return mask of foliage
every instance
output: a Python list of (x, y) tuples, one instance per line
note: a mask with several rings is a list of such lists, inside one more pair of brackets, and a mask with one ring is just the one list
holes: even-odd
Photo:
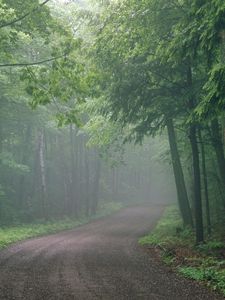
[(225, 247), (225, 243), (221, 241), (215, 240), (210, 240), (206, 243), (202, 244), (198, 246), (198, 249), (204, 253), (206, 253), (206, 254), (211, 252), (212, 251), (223, 249)]
[(186, 277), (189, 278), (200, 281), (204, 281), (208, 283), (206, 284), (211, 287), (215, 290), (220, 291), (225, 295), (225, 271), (224, 269), (220, 269), (215, 266), (211, 267), (205, 267), (199, 266), (201, 267), (183, 267), (179, 268), (179, 272)]
[[(1, 172), (0, 223), (29, 222), (40, 218), (49, 219), (65, 215), (71, 217), (75, 215), (94, 214), (100, 199), (120, 199), (149, 198), (150, 179), (155, 168), (155, 159), (167, 162), (170, 153), (182, 222), (175, 211), (166, 211), (166, 220), (158, 224), (153, 234), (141, 242), (173, 246), (193, 244), (193, 231), (199, 244), (207, 236), (202, 224), (207, 223), (207, 235), (212, 230), (217, 233), (223, 230), (225, 201), (224, 108), (225, 57), (224, 4), (222, 0), (212, 0), (213, 5), (205, 1), (173, 0), (139, 0), (108, 1), (74, 2), (26, 0), (20, 3), (10, 0), (0, 0), (0, 62), (1, 109), (0, 114), (0, 160)], [(209, 243), (200, 245), (198, 251), (206, 254), (218, 250), (220, 245), (214, 236)], [(150, 141), (146, 143), (145, 137), (158, 135), (162, 143)], [(183, 229), (182, 220), (185, 225), (195, 225), (194, 231), (188, 227)], [(143, 144), (141, 150), (131, 142)], [(168, 133), (169, 147), (165, 139), (166, 128)], [(167, 174), (169, 168), (165, 165), (162, 173)], [(130, 141), (129, 147), (124, 146)], [(35, 110), (31, 111), (29, 105)]]

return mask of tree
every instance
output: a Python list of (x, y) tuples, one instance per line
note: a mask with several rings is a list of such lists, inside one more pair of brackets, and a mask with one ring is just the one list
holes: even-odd
[[(173, 127), (171, 123), (173, 118), (184, 113), (182, 102), (178, 103), (178, 99), (182, 98), (184, 94), (184, 80), (181, 76), (182, 70), (178, 68), (173, 68), (171, 63), (160, 63), (160, 57), (157, 53), (158, 46), (173, 25), (169, 19), (166, 20), (166, 32), (162, 30), (158, 32), (157, 22), (152, 15), (148, 13), (149, 5), (148, 1), (140, 4), (133, 0), (131, 5), (125, 1), (117, 6), (113, 4), (107, 8), (108, 14), (104, 15), (102, 21), (103, 25), (97, 34), (96, 50), (95, 60), (99, 61), (99, 65), (102, 69), (104, 73), (104, 78), (102, 82), (102, 93), (105, 89), (105, 97), (111, 103), (110, 110), (114, 119), (125, 125), (128, 123), (132, 125), (132, 132), (136, 140), (141, 139), (147, 134), (154, 134), (166, 126), (168, 127), (174, 166), (178, 198), (184, 223), (186, 225), (192, 225), (192, 218), (183, 176), (175, 141), (175, 136), (172, 131)], [(110, 81), (110, 85), (107, 90), (105, 81)], [(169, 3), (169, 7), (175, 9), (172, 3)], [(149, 44), (147, 37), (151, 40), (151, 48)], [(153, 9), (155, 4), (153, 0), (151, 4)], [(171, 67), (174, 71), (171, 75)], [(170, 16), (174, 15), (174, 10)]]

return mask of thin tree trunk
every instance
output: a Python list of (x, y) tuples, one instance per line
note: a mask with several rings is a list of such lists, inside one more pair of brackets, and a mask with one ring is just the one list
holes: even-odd
[(112, 169), (112, 190), (111, 188), (112, 193), (111, 198), (112, 196), (112, 201), (115, 201), (115, 189), (116, 191), (115, 184), (115, 166), (113, 166)]
[[(26, 164), (28, 154), (29, 154), (28, 146), (30, 142), (31, 136), (31, 126), (28, 126), (26, 130), (25, 140), (24, 140), (22, 157), (21, 162), (23, 165)], [(25, 176), (26, 175), (22, 174), (19, 181), (18, 198), (18, 204), (17, 202), (18, 208), (22, 208), (24, 205), (24, 195), (26, 198), (25, 193)]]
[[(37, 132), (36, 131), (37, 137), (36, 136), (37, 141), (37, 145), (34, 150), (34, 153), (32, 167), (31, 179), (30, 184), (28, 196), (28, 203), (30, 203), (31, 210), (33, 211), (34, 203), (34, 199), (36, 200), (40, 198), (40, 172), (39, 168), (40, 170), (39, 147), (40, 149), (39, 140), (39, 133)], [(35, 211), (32, 217), (40, 217)]]
[(46, 198), (46, 190), (47, 192), (46, 185), (46, 172), (44, 154), (44, 150), (45, 146), (44, 141), (44, 133), (42, 129), (39, 134), (39, 156), (40, 170), (41, 184), (41, 188), (42, 210), (42, 214), (45, 219), (47, 219), (47, 215)]
[(184, 226), (189, 226), (193, 227), (193, 223), (191, 211), (187, 193), (185, 183), (183, 172), (178, 151), (175, 132), (173, 123), (172, 119), (168, 118), (166, 123), (167, 127), (169, 143), (170, 147), (172, 162), (176, 186), (178, 202), (181, 214), (183, 220)]
[(97, 209), (99, 197), (99, 186), (100, 182), (101, 168), (101, 161), (98, 155), (98, 153), (96, 153), (96, 158), (95, 163), (96, 161), (95, 168), (95, 174), (93, 190), (92, 208), (92, 214), (95, 214)]
[(88, 150), (85, 146), (85, 169), (86, 185), (86, 193), (85, 206), (86, 216), (89, 216), (90, 212), (90, 197), (89, 192), (90, 186), (89, 188), (90, 182), (89, 167)]
[(71, 123), (70, 128), (70, 151), (71, 169), (71, 207), (73, 212), (76, 217), (78, 213), (77, 201), (76, 192), (76, 172), (75, 167), (76, 169), (75, 163), (75, 159), (74, 142), (74, 135), (73, 126)]

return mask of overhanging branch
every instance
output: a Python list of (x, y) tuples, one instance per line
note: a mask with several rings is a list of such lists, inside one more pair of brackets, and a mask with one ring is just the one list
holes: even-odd
[(41, 7), (45, 5), (46, 3), (50, 1), (51, 0), (46, 0), (40, 4), (36, 7), (30, 11), (26, 13), (20, 17), (9, 22), (4, 23), (0, 25), (0, 29), (4, 27), (10, 26), (18, 22), (23, 20), (24, 19), (28, 16), (35, 12), (36, 11)]
[(33, 66), (43, 64), (47, 62), (50, 62), (61, 58), (66, 57), (65, 53), (64, 55), (59, 56), (40, 61), (28, 63), (13, 63), (15, 64), (8, 63), (4, 64), (0, 64), (0, 68), (5, 67), (20, 67)]

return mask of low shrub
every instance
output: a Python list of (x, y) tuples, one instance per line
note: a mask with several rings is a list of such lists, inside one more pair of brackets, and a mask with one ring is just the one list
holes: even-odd
[(225, 296), (225, 246), (223, 240), (213, 236), (203, 244), (196, 246), (195, 241), (194, 234), (191, 228), (182, 228), (181, 220), (178, 209), (175, 205), (167, 208), (153, 231), (148, 235), (138, 240), (141, 245), (147, 246), (159, 249), (161, 258), (167, 265), (171, 265), (175, 270), (184, 276), (196, 280), (201, 281), (215, 290), (222, 292)]

